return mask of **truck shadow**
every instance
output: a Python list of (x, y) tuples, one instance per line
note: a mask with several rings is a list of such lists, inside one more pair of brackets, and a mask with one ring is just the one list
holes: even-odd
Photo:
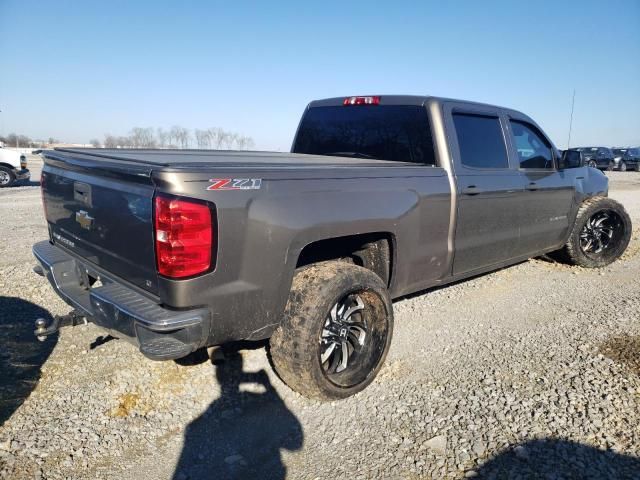
[(474, 478), (478, 479), (541, 478), (574, 479), (626, 479), (639, 478), (640, 472), (640, 458), (618, 454), (609, 450), (605, 451), (586, 445), (566, 440), (546, 439), (528, 441), (496, 456), (475, 470), (477, 474)]
[(285, 479), (286, 469), (280, 454), (283, 449), (291, 451), (299, 450), (303, 444), (303, 431), (300, 423), (275, 390), (264, 370), (253, 373), (243, 371), (243, 359), (239, 351), (226, 351), (223, 360), (216, 362), (215, 374), (221, 389), (221, 394), (200, 417), (194, 420), (186, 429), (183, 449), (174, 474), (174, 480), (261, 478), (268, 479)]
[(39, 342), (33, 334), (35, 318), (41, 317), (51, 322), (52, 316), (48, 311), (28, 301), (19, 298), (0, 296), (0, 426), (4, 423), (22, 404), (36, 386), (40, 378), (42, 366), (54, 349), (58, 335), (49, 337), (45, 342)]

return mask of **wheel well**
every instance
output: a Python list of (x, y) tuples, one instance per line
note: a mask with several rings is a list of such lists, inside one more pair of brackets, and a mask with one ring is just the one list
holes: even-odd
[(12, 170), (17, 168), (9, 164), (0, 162), (0, 167), (4, 167), (9, 169)]
[(389, 286), (392, 278), (393, 245), (391, 235), (387, 233), (368, 233), (320, 240), (309, 244), (300, 253), (296, 268), (322, 261), (333, 260), (341, 260), (351, 262), (373, 271)]

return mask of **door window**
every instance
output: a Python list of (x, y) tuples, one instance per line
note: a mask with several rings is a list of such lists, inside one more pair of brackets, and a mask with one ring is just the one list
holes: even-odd
[(510, 122), (514, 137), (516, 149), (519, 159), (521, 169), (554, 169), (553, 156), (551, 146), (547, 140), (532, 126), (522, 122), (512, 120)]
[(488, 169), (509, 168), (508, 159), (501, 125), (498, 117), (470, 114), (454, 113), (453, 117), (461, 158), (461, 162), (464, 166), (472, 168)]

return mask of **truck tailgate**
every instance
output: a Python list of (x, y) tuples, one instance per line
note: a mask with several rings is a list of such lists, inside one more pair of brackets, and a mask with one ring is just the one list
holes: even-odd
[(105, 272), (118, 277), (153, 294), (157, 294), (158, 286), (154, 248), (153, 223), (153, 206), (154, 186), (150, 178), (151, 166), (125, 162), (110, 162), (106, 160), (88, 160), (56, 152), (46, 152), (42, 176), (42, 190), (46, 217), (52, 242), (81, 257)]

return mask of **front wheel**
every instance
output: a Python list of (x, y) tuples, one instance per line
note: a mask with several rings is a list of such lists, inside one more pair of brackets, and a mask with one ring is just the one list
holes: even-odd
[(362, 267), (344, 262), (328, 261), (305, 267), (296, 272), (283, 321), (270, 339), (270, 353), (276, 372), (289, 387), (306, 397), (325, 401), (345, 398), (362, 390), (372, 382), (382, 366), (391, 342), (393, 327), (393, 317), (392, 304), (385, 284), (375, 273)]
[(621, 204), (609, 198), (603, 197), (594, 197), (585, 201), (579, 209), (572, 231), (566, 244), (558, 253), (571, 264), (588, 268), (604, 267), (619, 258), (625, 251), (631, 238), (632, 224), (629, 215)]
[(14, 183), (16, 179), (13, 171), (5, 167), (0, 167), (0, 188), (9, 187)]
[(627, 166), (625, 162), (623, 161), (621, 161), (619, 166), (619, 170), (622, 172), (626, 172), (627, 168)]

